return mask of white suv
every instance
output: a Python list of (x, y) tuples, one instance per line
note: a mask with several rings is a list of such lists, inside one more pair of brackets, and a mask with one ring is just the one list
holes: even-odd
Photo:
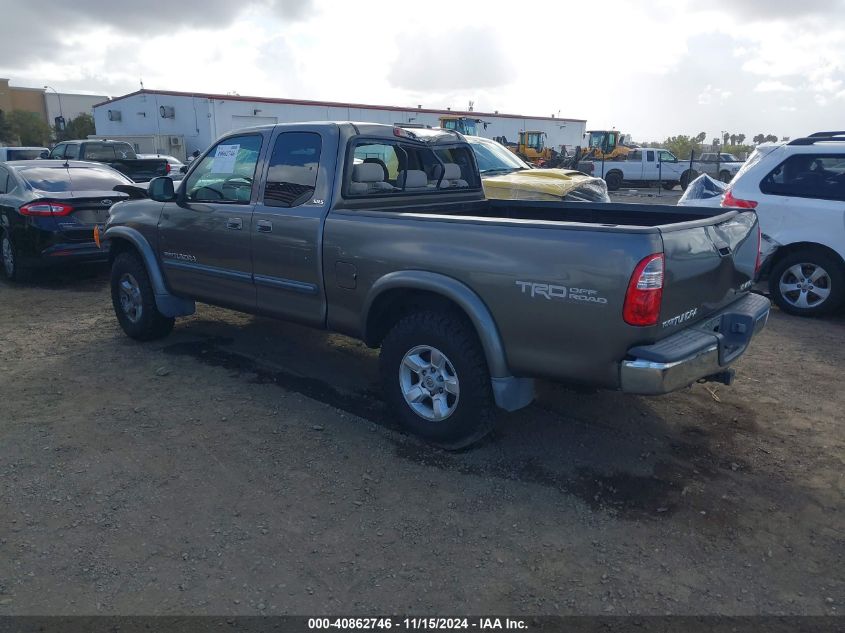
[(805, 316), (827, 314), (841, 306), (845, 297), (845, 131), (839, 132), (821, 132), (786, 143), (762, 145), (752, 154), (728, 187), (721, 203), (723, 207), (754, 208), (758, 214), (764, 240), (761, 278), (768, 278), (772, 298), (785, 312)]

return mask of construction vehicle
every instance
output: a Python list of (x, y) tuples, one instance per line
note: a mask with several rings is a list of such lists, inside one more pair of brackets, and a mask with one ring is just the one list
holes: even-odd
[(515, 143), (510, 142), (504, 137), (497, 137), (495, 140), (503, 145), (523, 160), (537, 166), (543, 166), (557, 157), (559, 153), (552, 148), (545, 146), (545, 141), (546, 133), (539, 131), (520, 131), (518, 135), (518, 141)]
[(442, 116), (439, 119), (441, 129), (453, 130), (464, 135), (477, 136), (477, 124), (482, 124), (485, 130), (488, 123), (480, 119), (475, 119), (464, 116)]
[(630, 142), (629, 136), (621, 133), (615, 130), (595, 130), (587, 132), (586, 143), (581, 160), (602, 160), (609, 161), (616, 160), (624, 160), (628, 154), (635, 147)]

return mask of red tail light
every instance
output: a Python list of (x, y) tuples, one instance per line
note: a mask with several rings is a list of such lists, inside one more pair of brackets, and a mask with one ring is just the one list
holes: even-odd
[(631, 277), (626, 294), (623, 310), (624, 321), (630, 325), (641, 326), (651, 326), (658, 322), (661, 305), (664, 282), (664, 257), (662, 253), (648, 255), (638, 263)]
[(21, 206), (19, 210), (22, 215), (31, 216), (65, 216), (69, 214), (73, 211), (73, 206), (59, 202), (43, 201), (35, 201)]
[(731, 190), (727, 190), (721, 204), (722, 207), (753, 209), (758, 205), (758, 201), (740, 199), (733, 196)]
[(165, 169), (165, 173), (168, 174), (171, 172), (171, 166), (169, 162), (166, 162)]

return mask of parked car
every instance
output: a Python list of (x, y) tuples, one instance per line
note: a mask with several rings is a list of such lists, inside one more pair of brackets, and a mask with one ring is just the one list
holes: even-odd
[(177, 158), (169, 155), (155, 154), (138, 154), (138, 159), (164, 159), (167, 163), (166, 175), (176, 180), (181, 180), (184, 176), (184, 171), (182, 170), (186, 165)]
[(0, 162), (22, 160), (29, 160), (41, 158), (46, 158), (49, 154), (50, 149), (43, 147), (7, 147), (0, 147)]
[(49, 158), (54, 159), (91, 161), (103, 163), (122, 173), (135, 182), (146, 182), (155, 177), (168, 175), (168, 162), (163, 158), (155, 158), (139, 159), (132, 145), (123, 141), (101, 140), (71, 140), (62, 142), (55, 146), (51, 152)]
[[(725, 183), (729, 183), (742, 167), (743, 161), (736, 158), (733, 154), (722, 152), (720, 153), (712, 152), (710, 153), (702, 153), (700, 157), (693, 160), (693, 169), (697, 175), (706, 174)], [(689, 181), (681, 182), (684, 190)], [(688, 165), (690, 161), (686, 161)]]
[(728, 186), (721, 203), (723, 207), (753, 209), (757, 212), (764, 237), (764, 251), (767, 256), (762, 266), (761, 278), (767, 280), (772, 298), (785, 312), (805, 316), (827, 315), (845, 303), (845, 132), (822, 132), (786, 143), (766, 144), (758, 147)]
[(51, 160), (29, 160), (0, 163), (0, 248), (5, 276), (13, 280), (25, 280), (34, 268), (85, 261), (107, 261), (107, 251), (98, 248), (93, 239), (93, 227), (106, 221), (109, 209), (113, 203), (129, 198), (127, 194), (112, 190), (116, 186), (132, 185), (132, 181), (117, 171), (100, 164), (75, 161), (61, 163)]
[(679, 161), (670, 151), (657, 148), (635, 148), (619, 159), (607, 161), (579, 161), (578, 169), (593, 176), (600, 176), (605, 180), (610, 191), (618, 190), (624, 184), (635, 186), (651, 186), (659, 182), (665, 189), (670, 190), (679, 184), (684, 188), (696, 176), (695, 171), (690, 169), (688, 162)]
[(545, 377), (640, 394), (666, 393), (703, 379), (730, 384), (733, 364), (767, 320), (769, 300), (750, 293), (760, 240), (754, 211), (579, 202), (486, 199), (472, 150), (460, 134), (444, 130), (407, 130), (378, 124), (325, 122), (264, 126), (228, 133), (195, 161), (177, 189), (170, 178), (157, 178), (149, 184), (150, 199), (117, 203), (100, 238), (111, 245), (113, 307), (125, 334), (140, 341), (163, 337), (173, 329), (175, 317), (194, 313), (196, 301), (293, 321), (350, 335), (381, 349), (380, 363), (385, 396), (399, 419), (412, 431), (446, 448), (461, 448), (483, 437), (491, 428), (495, 406), (512, 411), (532, 402), (534, 377)]
[(467, 136), (466, 139), (473, 151), (478, 165), (486, 198), (494, 199), (610, 202), (605, 182), (601, 178), (592, 177), (579, 171), (564, 169), (535, 169), (498, 142), (481, 137)]

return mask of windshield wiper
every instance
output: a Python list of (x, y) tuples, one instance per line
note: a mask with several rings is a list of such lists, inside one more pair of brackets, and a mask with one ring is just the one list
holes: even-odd
[(495, 173), (509, 173), (521, 170), (520, 168), (499, 168), (495, 169), (480, 170), (480, 174)]

